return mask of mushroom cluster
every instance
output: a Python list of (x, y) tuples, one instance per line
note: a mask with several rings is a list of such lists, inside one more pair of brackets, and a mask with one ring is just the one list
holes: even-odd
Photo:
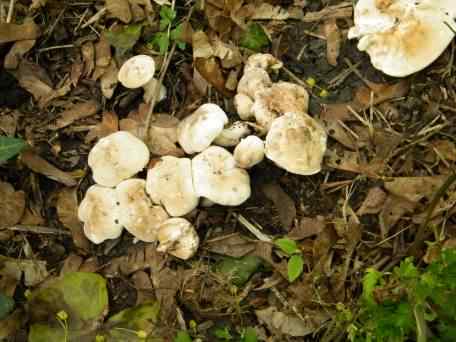
[[(173, 136), (172, 143), (178, 143), (187, 156), (174, 156), (151, 149), (139, 138), (127, 131), (118, 131), (99, 140), (89, 153), (88, 162), (96, 184), (90, 187), (79, 207), (79, 219), (84, 222), (84, 232), (91, 241), (98, 244), (108, 239), (118, 238), (124, 228), (139, 240), (147, 242), (159, 241), (159, 250), (186, 260), (194, 255), (198, 247), (199, 238), (192, 224), (184, 217), (200, 205), (205, 206), (216, 204), (227, 206), (237, 206), (245, 202), (251, 195), (250, 177), (247, 171), (267, 157), (280, 167), (297, 174), (308, 175), (319, 172), (326, 147), (326, 133), (322, 126), (307, 114), (309, 96), (303, 87), (287, 82), (272, 82), (267, 71), (282, 67), (280, 63), (270, 54), (256, 54), (248, 59), (243, 76), (239, 83), (235, 103), (240, 119), (230, 124), (227, 114), (217, 104), (207, 103), (202, 105), (184, 119), (166, 127), (167, 137)], [(139, 55), (125, 62), (119, 72), (118, 78), (127, 88), (143, 87), (150, 83), (154, 76), (149, 73), (153, 61), (150, 57)], [(136, 175), (148, 166), (146, 179), (141, 179)], [(159, 157), (150, 162), (150, 154)], [(266, 134), (265, 140), (259, 138)], [(255, 122), (247, 121), (255, 118)]]

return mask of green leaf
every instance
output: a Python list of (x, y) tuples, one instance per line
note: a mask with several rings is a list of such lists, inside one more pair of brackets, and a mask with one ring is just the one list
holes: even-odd
[(248, 29), (242, 35), (240, 40), (240, 44), (242, 47), (250, 49), (254, 51), (260, 51), (269, 44), (269, 40), (262, 27), (262, 26), (257, 23), (254, 23), (249, 25)]
[(293, 282), (295, 280), (300, 276), (303, 271), (303, 267), (304, 263), (302, 255), (292, 255), (288, 262), (287, 274), (288, 272), (288, 278), (289, 282)]
[(0, 292), (0, 320), (1, 320), (7, 317), (14, 307), (15, 302), (14, 301), (12, 297), (7, 296)]
[(174, 339), (174, 342), (192, 342), (192, 339), (188, 333), (189, 332), (183, 331), (179, 331)]
[(27, 145), (25, 141), (23, 139), (17, 138), (0, 136), (0, 162), (5, 161), (14, 156), (20, 153), (25, 146)]
[(221, 328), (217, 328), (214, 333), (216, 337), (223, 340), (227, 340), (228, 341), (233, 339), (232, 335), (231, 335), (229, 330), (228, 327), (225, 327)]
[(176, 13), (171, 7), (167, 6), (162, 6), (160, 10), (160, 19), (161, 17), (160, 24), (160, 31), (162, 31), (168, 28), (168, 26), (171, 26), (173, 22), (176, 17)]
[(152, 41), (148, 44), (150, 45), (151, 44), (153, 49), (158, 49), (159, 53), (163, 55), (167, 52), (169, 47), (170, 41), (168, 34), (165, 32), (158, 32), (153, 36)]
[(286, 238), (281, 238), (274, 241), (274, 244), (281, 249), (281, 250), (289, 255), (301, 253), (301, 250), (300, 250), (298, 245), (297, 245), (296, 241)]
[(373, 296), (373, 292), (375, 288), (383, 276), (383, 273), (376, 270), (372, 268), (367, 268), (366, 273), (363, 278), (362, 285), (363, 283), (363, 291), (362, 296), (365, 301), (369, 304), (374, 305), (375, 301)]
[(241, 342), (257, 342), (257, 336), (255, 328), (249, 327), (245, 329), (242, 336)]
[(183, 27), (182, 24), (180, 24), (175, 27), (175, 28), (170, 31), (170, 39), (174, 41), (179, 41), (181, 39)]
[(56, 327), (51, 327), (47, 325), (43, 324), (34, 324), (31, 325), (28, 337), (28, 342), (60, 342), (65, 341), (65, 332), (62, 326)]
[(229, 275), (230, 279), (232, 283), (238, 286), (245, 284), (253, 273), (256, 272), (262, 263), (262, 259), (258, 257), (254, 256), (243, 256), (245, 257), (238, 258), (224, 257), (216, 266), (216, 271), (222, 273)]
[(121, 28), (114, 31), (104, 31), (103, 35), (104, 34), (111, 46), (115, 47), (117, 52), (120, 54), (124, 54), (128, 50), (132, 49), (139, 39), (141, 35), (142, 29), (142, 24), (131, 24), (133, 25), (124, 26)]

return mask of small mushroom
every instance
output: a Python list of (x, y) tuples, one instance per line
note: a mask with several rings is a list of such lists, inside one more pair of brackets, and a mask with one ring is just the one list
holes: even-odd
[(196, 193), (201, 197), (204, 197), (218, 204), (229, 206), (235, 206), (239, 205), (248, 199), (251, 193), (249, 174), (244, 170), (236, 166), (236, 162), (232, 154), (224, 148), (216, 146), (211, 146), (193, 158), (192, 163), (192, 169), (193, 181)]
[(441, 55), (455, 36), (456, 24), (454, 20), (456, 12), (456, 1), (442, 0), (422, 0), (418, 1), (406, 0), (359, 0), (355, 6), (354, 15), (355, 26), (349, 30), (348, 38), (359, 38), (358, 49), (368, 53), (374, 67), (391, 76), (403, 77), (424, 69)]
[(124, 62), (119, 71), (118, 76), (118, 80), (124, 87), (132, 89), (143, 87), (152, 80), (155, 72), (155, 62), (153, 58), (147, 55), (137, 55)]
[(121, 234), (123, 228), (119, 220), (120, 219), (120, 215), (115, 197), (115, 190), (97, 185), (92, 185), (87, 191), (78, 209), (78, 219), (84, 223), (83, 231), (87, 238), (95, 244), (99, 244), (108, 239), (117, 239)]
[(115, 190), (115, 200), (117, 201), (120, 215), (120, 223), (133, 235), (141, 241), (150, 242), (156, 241), (159, 226), (168, 219), (168, 215), (164, 209), (160, 206), (155, 206), (147, 195), (145, 189), (146, 181), (142, 179), (129, 179), (120, 183)]
[(317, 173), (321, 170), (321, 165), (326, 148), (327, 135), (323, 127), (315, 120), (307, 114), (299, 113), (287, 113), (282, 116), (274, 120), (266, 137), (265, 152), (267, 158), (271, 160), (280, 167), (292, 173), (303, 175), (311, 175)]
[(266, 70), (277, 70), (283, 67), (283, 63), (273, 56), (274, 55), (269, 54), (258, 53), (256, 54), (250, 55), (246, 62), (245, 67), (246, 69), (253, 68), (260, 68)]
[(213, 142), (216, 146), (217, 145), (225, 147), (229, 147), (236, 146), (240, 141), (244, 137), (250, 134), (251, 131), (248, 123), (241, 121), (236, 121), (227, 127), (223, 129), (223, 131), (217, 136)]
[(224, 127), (228, 122), (228, 118), (224, 111), (216, 104), (208, 103), (202, 105), (193, 113), (182, 120), (178, 126), (178, 142), (187, 154), (191, 154), (202, 151), (211, 145), (213, 141), (222, 131)]
[(237, 164), (241, 168), (246, 169), (250, 168), (259, 163), (264, 159), (265, 149), (263, 140), (256, 136), (251, 135), (241, 140), (241, 142), (235, 147), (233, 154), (234, 158)]
[(251, 109), (258, 124), (266, 131), (268, 131), (274, 119), (288, 112), (299, 113), (306, 113), (308, 109), (309, 96), (304, 87), (288, 82), (277, 82), (269, 88), (257, 93), (254, 103)]
[(253, 100), (255, 97), (256, 93), (264, 90), (268, 88), (273, 84), (268, 74), (264, 69), (255, 67), (245, 69), (243, 75), (239, 81), (237, 88), (237, 94), (243, 94), (249, 96)]
[(164, 156), (148, 171), (147, 175), (146, 190), (152, 200), (156, 204), (163, 205), (170, 216), (181, 216), (185, 215), (197, 207), (199, 199), (195, 192), (192, 179), (192, 173), (191, 160), (187, 158), (178, 158), (170, 156)]
[(242, 120), (249, 120), (255, 117), (252, 111), (253, 101), (251, 97), (247, 95), (242, 93), (237, 93), (234, 97), (233, 101), (238, 115)]
[(155, 78), (152, 78), (150, 81), (143, 86), (144, 91), (143, 98), (144, 102), (146, 103), (150, 103), (155, 95), (157, 85), (158, 86), (160, 87), (158, 97), (156, 100), (157, 103), (165, 99), (167, 95), (167, 91), (166, 87)]
[(181, 259), (186, 260), (192, 257), (197, 251), (199, 244), (199, 238), (194, 228), (190, 222), (183, 218), (171, 218), (167, 220), (159, 227), (158, 236), (159, 245), (157, 250), (161, 252), (166, 252)]
[(101, 185), (109, 187), (114, 187), (122, 181), (131, 177), (143, 169), (147, 164), (149, 160), (149, 151), (146, 145), (139, 138), (128, 132), (124, 131), (120, 131), (111, 134), (99, 140), (93, 147), (88, 156), (88, 164), (92, 170), (95, 182)]

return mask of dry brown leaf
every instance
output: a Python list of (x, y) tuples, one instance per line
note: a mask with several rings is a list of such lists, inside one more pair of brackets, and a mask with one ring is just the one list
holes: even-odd
[(367, 194), (366, 197), (360, 207), (357, 211), (357, 215), (376, 214), (380, 212), (387, 197), (387, 194), (379, 187), (374, 187), (370, 189)]
[(290, 231), (287, 235), (288, 238), (295, 240), (302, 240), (312, 236), (320, 234), (325, 228), (326, 224), (324, 218), (319, 216), (320, 217), (312, 218), (304, 217), (300, 219), (299, 224)]
[(59, 221), (67, 228), (71, 231), (73, 239), (74, 245), (84, 251), (90, 251), (90, 244), (88, 240), (85, 236), (83, 232), (83, 226), (82, 222), (78, 219), (77, 210), (78, 212), (77, 189), (75, 188), (65, 188), (60, 191), (57, 196), (56, 206), (57, 214)]
[(397, 177), (390, 181), (386, 181), (384, 185), (385, 189), (389, 192), (394, 195), (415, 203), (419, 201), (425, 197), (429, 201), (432, 197), (443, 184), (446, 180), (446, 176), (442, 176), (438, 176), (420, 177)]
[(350, 2), (343, 2), (336, 5), (326, 7), (320, 11), (314, 12), (307, 12), (301, 20), (304, 22), (312, 22), (319, 21), (325, 19), (325, 20), (332, 19), (352, 18), (353, 14), (353, 4)]
[(18, 223), (23, 215), (25, 207), (25, 193), (22, 191), (15, 191), (12, 185), (6, 182), (0, 182), (0, 228), (10, 227)]
[(4, 23), (0, 23), (0, 44), (17, 41), (24, 40), (32, 40), (36, 39), (41, 36), (41, 31), (38, 25), (32, 20), (27, 20), (22, 24)]
[(100, 85), (101, 91), (104, 97), (108, 99), (111, 99), (118, 84), (118, 69), (115, 61), (113, 60), (112, 59), (109, 65), (101, 77), (100, 81)]
[(289, 231), (291, 227), (296, 216), (296, 208), (294, 202), (290, 197), (278, 184), (266, 184), (261, 188), (266, 197), (274, 203), (274, 207), (277, 209), (279, 217), (280, 222), (285, 230)]
[(105, 36), (106, 35), (101, 35), (100, 39), (97, 43), (96, 42), (94, 47), (95, 53), (95, 64), (96, 66), (105, 67), (109, 66), (109, 65), (111, 61), (111, 47), (108, 41)]
[(336, 22), (336, 19), (332, 18), (334, 19), (329, 19), (325, 21), (323, 26), (324, 32), (326, 39), (326, 54), (327, 60), (330, 65), (337, 66), (337, 60), (339, 56), (340, 52), (341, 44), (341, 34)]
[(135, 3), (130, 1), (130, 7), (132, 15), (132, 21), (136, 23), (137, 22), (143, 21), (146, 17), (146, 15), (145, 11), (142, 7)]
[(290, 15), (288, 11), (280, 6), (275, 6), (271, 4), (267, 3), (262, 3), (256, 7), (252, 17), (249, 19), (256, 20), (286, 20), (290, 18)]
[(153, 117), (149, 131), (148, 138), (145, 142), (152, 154), (159, 156), (170, 155), (178, 157), (184, 156), (184, 151), (177, 146), (177, 127), (179, 123), (178, 119), (172, 116), (164, 114), (158, 114)]
[(438, 154), (440, 158), (444, 158), (446, 161), (450, 161), (455, 162), (456, 160), (456, 144), (449, 140), (434, 140), (436, 141), (432, 141), (430, 145), (434, 151)]
[(32, 286), (36, 286), (48, 277), (48, 273), (46, 269), (46, 262), (44, 261), (34, 260), (16, 259), (0, 256), (0, 275), (10, 277), (18, 281), (22, 281), (22, 275), (24, 278), (24, 283), (26, 287)]
[(0, 115), (0, 131), (1, 131), (7, 136), (14, 136), (16, 132), (17, 128), (18, 120), (20, 113), (15, 111), (9, 113), (3, 112)]
[(197, 31), (193, 33), (192, 40), (193, 58), (195, 59), (200, 58), (204, 58), (206, 59), (213, 56), (214, 55), (214, 51), (212, 46), (207, 35), (204, 31)]
[(86, 143), (90, 143), (95, 139), (104, 137), (119, 130), (119, 120), (117, 114), (113, 112), (104, 112), (102, 116), (102, 122), (100, 123), (90, 130), (86, 136), (85, 141)]
[(99, 104), (94, 100), (90, 100), (90, 101), (73, 104), (70, 108), (59, 114), (59, 117), (57, 118), (55, 126), (50, 126), (50, 129), (54, 130), (63, 128), (70, 125), (76, 121), (93, 115), (97, 113), (99, 109)]
[[(129, 3), (144, 7), (145, 11), (150, 14), (154, 12), (154, 9), (151, 0), (129, 0)], [(169, 4), (170, 6), (170, 3)]]
[(68, 186), (74, 186), (78, 183), (71, 174), (63, 171), (57, 168), (36, 154), (31, 150), (27, 150), (22, 152), (20, 156), (22, 163), (34, 172), (41, 174), (51, 179), (61, 183)]
[(240, 235), (241, 234), (235, 233), (237, 234), (231, 234), (227, 236), (217, 237), (209, 240), (205, 242), (203, 248), (210, 252), (229, 256), (238, 258), (246, 255), (251, 252), (255, 249), (255, 244)]
[(288, 279), (287, 262), (283, 259), (277, 262), (275, 256), (273, 256), (273, 245), (269, 242), (259, 241), (255, 241), (255, 249), (248, 255), (256, 256), (262, 259), (268, 263), (272, 268), (280, 274), (283, 278)]
[(16, 69), (19, 65), (20, 61), (25, 54), (32, 49), (36, 42), (36, 40), (24, 40), (15, 42), (6, 56), (4, 62), (4, 69)]
[(132, 19), (132, 15), (130, 7), (128, 0), (105, 0), (105, 5), (107, 9), (111, 16), (116, 18), (123, 22), (123, 23), (128, 24)]
[(242, 64), (242, 56), (240, 51), (238, 47), (224, 42), (217, 36), (215, 36), (211, 39), (211, 43), (213, 48), (213, 54), (221, 60), (222, 67), (226, 69), (231, 68), (238, 66)]
[(70, 80), (72, 85), (75, 86), (77, 85), (82, 75), (84, 70), (84, 66), (83, 62), (76, 62), (72, 64), (70, 75)]
[(195, 66), (198, 71), (201, 75), (206, 80), (218, 91), (224, 95), (230, 97), (234, 96), (234, 94), (225, 88), (225, 79), (222, 72), (221, 68), (215, 57), (212, 57), (207, 59), (203, 58), (197, 58), (195, 61)]
[(79, 271), (80, 267), (81, 266), (83, 262), (83, 258), (77, 254), (71, 253), (66, 258), (63, 263), (63, 265), (60, 271), (60, 275), (63, 275), (67, 273)]
[(47, 75), (45, 70), (38, 65), (33, 63), (28, 62), (24, 60), (20, 62), (18, 70), (14, 73), (16, 78), (21, 86), (29, 92), (31, 93), (35, 100), (39, 101), (52, 95), (54, 92), (51, 81)]
[(394, 226), (405, 214), (409, 214), (413, 212), (418, 204), (409, 201), (401, 197), (389, 195), (385, 202), (381, 212), (379, 213), (381, 234), (382, 239), (386, 238), (389, 232)]
[(89, 77), (92, 73), (95, 67), (95, 49), (94, 45), (91, 41), (87, 41), (89, 42), (84, 43), (81, 48), (82, 59), (83, 61), (84, 67), (82, 75), (86, 77)]

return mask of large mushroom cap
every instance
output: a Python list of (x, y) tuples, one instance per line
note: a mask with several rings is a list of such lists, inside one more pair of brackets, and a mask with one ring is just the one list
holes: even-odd
[(121, 181), (131, 177), (143, 169), (147, 164), (149, 160), (149, 151), (147, 147), (141, 140), (130, 133), (125, 131), (120, 131), (109, 135), (99, 140), (93, 147), (88, 156), (88, 164), (92, 170), (95, 182), (101, 185), (109, 187), (113, 187), (120, 183)]
[(277, 82), (271, 86), (271, 87), (257, 93), (254, 103), (251, 109), (255, 116), (256, 122), (267, 131), (270, 127), (274, 119), (288, 112), (301, 113), (306, 113), (308, 109), (309, 96), (304, 87), (288, 82)]
[(214, 139), (222, 132), (224, 125), (228, 123), (228, 118), (224, 111), (216, 104), (208, 103), (202, 105), (194, 112), (181, 121), (178, 126), (178, 139), (179, 143), (186, 153), (190, 154), (203, 151), (205, 149), (210, 146)]
[(120, 222), (120, 215), (115, 197), (115, 190), (97, 185), (92, 185), (87, 191), (84, 198), (80, 204), (78, 210), (78, 217), (84, 224), (84, 232), (87, 238), (95, 244), (99, 244), (108, 239), (114, 239), (120, 236), (123, 228)]
[(168, 219), (168, 215), (164, 209), (160, 206), (154, 206), (145, 191), (146, 180), (141, 179), (129, 179), (120, 183), (115, 190), (115, 197), (118, 203), (120, 218), (120, 223), (133, 235), (141, 241), (150, 242), (156, 241), (158, 228), (164, 221)]
[(154, 203), (163, 205), (170, 216), (181, 216), (185, 215), (197, 207), (199, 198), (196, 194), (193, 186), (191, 160), (187, 158), (178, 158), (170, 156), (165, 156), (149, 170), (147, 175), (146, 190)]
[(165, 221), (159, 228), (158, 237), (160, 244), (157, 250), (162, 252), (166, 252), (181, 259), (186, 260), (193, 256), (197, 251), (199, 244), (199, 238), (194, 228), (190, 222), (183, 218), (172, 218)]
[(193, 158), (192, 163), (192, 168), (193, 180), (196, 193), (201, 197), (205, 197), (218, 204), (229, 206), (235, 206), (241, 204), (249, 198), (251, 193), (249, 176), (246, 171), (237, 167), (235, 160), (232, 154), (224, 148), (216, 146), (211, 146)]
[(303, 175), (309, 175), (317, 173), (321, 170), (321, 165), (326, 148), (327, 135), (323, 127), (315, 120), (307, 114), (299, 113), (286, 113), (286, 114), (274, 120), (266, 137), (265, 153), (267, 157), (280, 167), (292, 173)]
[(256, 136), (251, 135), (241, 140), (234, 150), (233, 155), (238, 166), (244, 169), (248, 169), (261, 162), (264, 158), (264, 144), (263, 140)]
[(442, 0), (359, 0), (356, 5), (354, 15), (355, 26), (349, 30), (349, 38), (359, 38), (358, 48), (368, 53), (374, 67), (391, 76), (401, 77), (409, 75), (425, 68), (440, 56), (453, 39), (456, 28), (456, 24), (453, 19), (456, 13), (456, 1)]
[(155, 72), (155, 62), (153, 58), (147, 55), (137, 55), (124, 62), (119, 71), (118, 75), (118, 79), (121, 84), (125, 87), (130, 89), (139, 88), (144, 86), (150, 81), (151, 81)]

